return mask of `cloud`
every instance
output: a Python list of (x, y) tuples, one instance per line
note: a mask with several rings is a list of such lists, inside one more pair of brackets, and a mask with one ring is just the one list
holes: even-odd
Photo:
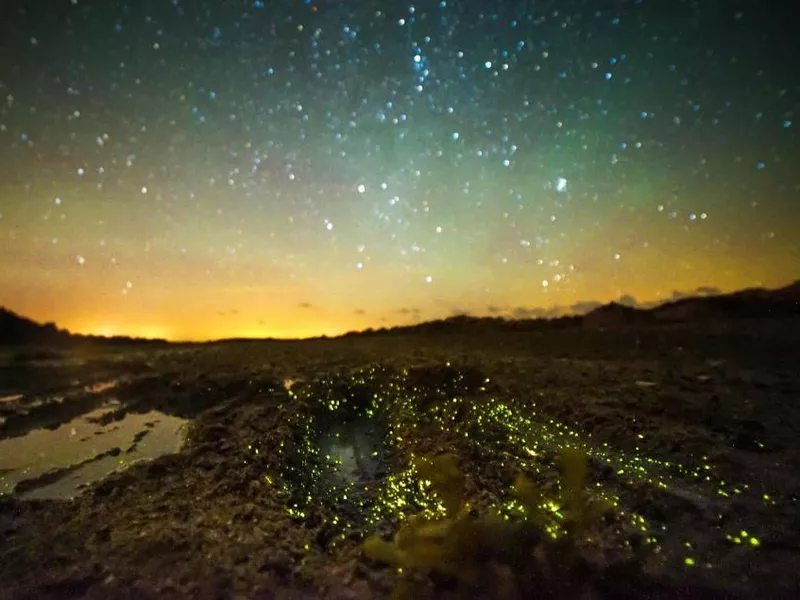
[(624, 296), (616, 301), (621, 304), (626, 304), (626, 299), (633, 302), (626, 305), (633, 306), (638, 308), (647, 309), (653, 308), (661, 305), (665, 303), (673, 302), (689, 298), (718, 295), (724, 293), (719, 288), (712, 286), (702, 286), (690, 291), (673, 290), (670, 297), (658, 299), (644, 303), (636, 303), (635, 299), (631, 296)]
[(711, 286), (702, 286), (697, 288), (694, 292), (694, 294), (699, 295), (705, 296), (714, 295), (719, 295), (723, 293), (721, 289), (717, 287)]
[(663, 300), (654, 300), (649, 302), (638, 304), (637, 308), (646, 310), (654, 308), (661, 305), (666, 301)]
[[(674, 290), (667, 302), (680, 300), (686, 298), (718, 295), (724, 293), (719, 288), (712, 286), (701, 286), (689, 292)], [(657, 305), (661, 302), (655, 302), (651, 305)]]
[(301, 308), (307, 309), (311, 309), (312, 307), (312, 305), (310, 303), (306, 302), (301, 302), (297, 305)]
[(355, 309), (354, 312), (357, 316), (358, 315), (362, 316), (366, 314), (366, 311), (362, 309)]
[(626, 294), (621, 296), (616, 302), (624, 306), (634, 307), (638, 306), (637, 300), (632, 295)]
[(497, 314), (503, 312), (502, 308), (498, 306), (494, 305), (487, 305), (487, 310), (489, 314)]
[(602, 303), (595, 301), (581, 301), (574, 304), (570, 307), (570, 312), (577, 314), (584, 314), (596, 309), (602, 306)]
[(516, 319), (530, 319), (541, 318), (545, 316), (548, 310), (541, 308), (537, 308), (515, 307), (512, 311), (512, 316)]

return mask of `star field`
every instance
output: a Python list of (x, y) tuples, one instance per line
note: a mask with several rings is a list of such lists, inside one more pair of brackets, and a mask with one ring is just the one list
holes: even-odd
[(792, 62), (799, 53), (791, 10), (748, 2), (429, 1), (396, 3), (301, 0), (215, 2), (50, 0), (3, 4), (0, 86), (0, 304), (39, 320), (52, 320), (75, 331), (197, 339), (234, 336), (305, 336), (400, 324), (458, 313), (529, 316), (570, 311), (590, 302), (632, 297), (643, 304), (704, 288), (730, 290), (754, 285), (779, 286), (797, 278), (800, 171), (798, 140), (800, 81)]

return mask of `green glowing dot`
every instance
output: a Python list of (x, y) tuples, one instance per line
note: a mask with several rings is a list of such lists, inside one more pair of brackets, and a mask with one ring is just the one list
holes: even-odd
[(750, 541), (751, 546), (756, 547), (760, 546), (760, 541), (756, 538), (751, 536)]
[(695, 561), (694, 559), (690, 557), (686, 557), (684, 561), (684, 564), (687, 566), (693, 566), (695, 565)]

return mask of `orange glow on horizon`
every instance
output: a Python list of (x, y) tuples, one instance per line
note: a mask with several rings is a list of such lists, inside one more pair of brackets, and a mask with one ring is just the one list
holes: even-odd
[[(312, 15), (302, 3), (280, 3), (260, 12), (227, 2), (191, 27), (173, 26), (176, 7), (163, 2), (148, 9), (148, 18), (120, 21), (115, 12), (75, 7), (69, 35), (53, 35), (49, 10), (11, 12), (7, 45), (0, 122), (0, 307), (78, 333), (189, 340), (243, 337), (300, 338), (409, 325), (456, 315), (531, 318), (576, 313), (615, 300), (640, 307), (708, 291), (781, 287), (800, 278), (800, 176), (797, 164), (800, 93), (791, 44), (776, 44), (766, 19), (741, 20), (734, 35), (717, 35), (729, 8), (683, 28), (685, 14), (637, 5), (637, 19), (675, 30), (675, 35), (656, 35), (625, 17), (612, 24), (599, 12), (567, 27), (563, 19), (512, 18), (518, 7), (501, 3), (491, 20), (481, 11), (442, 4), (421, 23), (360, 10), (346, 1)], [(265, 45), (263, 25), (271, 20), (296, 26), (277, 28)], [(347, 21), (346, 36), (332, 32)], [(155, 24), (164, 40), (152, 40)]]
[[(378, 313), (371, 311), (359, 314), (346, 310), (334, 310), (312, 307), (275, 309), (272, 319), (257, 318), (253, 315), (263, 314), (264, 307), (257, 305), (248, 309), (245, 305), (234, 314), (224, 313), (205, 317), (203, 307), (182, 306), (170, 311), (163, 311), (163, 322), (158, 322), (150, 315), (134, 310), (115, 321), (110, 319), (94, 320), (89, 316), (74, 318), (56, 313), (20, 313), (40, 321), (54, 321), (58, 326), (77, 334), (98, 335), (106, 337), (119, 336), (189, 342), (201, 342), (222, 339), (294, 339), (315, 338), (323, 335), (334, 337), (348, 332), (401, 326), (450, 317), (458, 313), (479, 317), (531, 318), (536, 316), (534, 307), (524, 305), (521, 300), (508, 303), (502, 312), (490, 312), (485, 305), (461, 303), (457, 305), (458, 310), (432, 307), (414, 312), (391, 309)], [(548, 292), (545, 298), (552, 301), (540, 308), (551, 309), (547, 316), (574, 314), (570, 307), (586, 297), (582, 293), (568, 294)], [(649, 295), (639, 290), (631, 294), (641, 303), (660, 303), (671, 300), (671, 293), (664, 290), (653, 290)], [(619, 299), (620, 293), (608, 293), (592, 301), (605, 303)], [(755, 285), (744, 281), (742, 285), (719, 288), (723, 294)], [(780, 280), (763, 283), (763, 287), (778, 288), (793, 281)], [(525, 307), (531, 312), (515, 311), (512, 307)]]
[[(468, 255), (439, 271), (430, 283), (425, 282), (425, 272), (396, 265), (370, 270), (326, 271), (301, 280), (288, 271), (257, 264), (249, 269), (233, 264), (220, 271), (213, 260), (188, 257), (161, 250), (148, 257), (148, 268), (136, 269), (141, 259), (131, 248), (115, 252), (114, 261), (78, 263), (53, 254), (53, 247), (44, 240), (23, 244), (0, 238), (0, 252), (11, 258), (0, 272), (0, 305), (39, 322), (52, 322), (75, 333), (160, 338), (176, 341), (202, 341), (230, 338), (260, 338), (295, 339), (414, 324), (464, 313), (476, 316), (524, 317), (537, 315), (535, 309), (555, 308), (559, 314), (569, 313), (574, 304), (592, 302), (606, 303), (630, 295), (640, 303), (669, 301), (676, 291), (685, 294), (708, 285), (725, 292), (751, 287), (777, 288), (793, 282), (799, 276), (790, 246), (792, 222), (770, 224), (777, 239), (764, 238), (764, 252), (756, 252), (738, 238), (742, 226), (730, 217), (711, 224), (716, 242), (688, 235), (667, 252), (639, 240), (661, 240), (658, 223), (641, 223), (623, 214), (615, 221), (620, 230), (637, 234), (633, 242), (612, 243), (589, 236), (581, 246), (561, 248), (557, 266), (541, 265), (532, 258), (512, 266)], [(20, 231), (33, 240), (33, 232)]]

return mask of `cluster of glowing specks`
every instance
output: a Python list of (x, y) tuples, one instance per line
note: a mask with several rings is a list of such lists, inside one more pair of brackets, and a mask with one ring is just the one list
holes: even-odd
[[(524, 474), (543, 486), (537, 518), (552, 539), (566, 534), (564, 504), (557, 471), (558, 457), (572, 450), (588, 457), (590, 472), (588, 493), (596, 504), (606, 507), (612, 523), (602, 534), (616, 536), (620, 548), (633, 550), (635, 538), (668, 560), (676, 560), (687, 567), (710, 564), (691, 540), (682, 540), (683, 555), (664, 555), (665, 542), (671, 536), (670, 515), (650, 520), (630, 507), (636, 490), (645, 490), (655, 503), (667, 497), (712, 508), (720, 514), (732, 515), (730, 499), (752, 492), (750, 486), (723, 481), (705, 456), (697, 465), (680, 464), (637, 453), (621, 452), (566, 425), (537, 414), (535, 405), (513, 398), (499, 398), (487, 389), (490, 380), (471, 370), (460, 370), (447, 366), (398, 370), (376, 365), (347, 375), (328, 376), (288, 391), (296, 417), (292, 420), (290, 437), (279, 440), (277, 472), (267, 475), (269, 484), (281, 486), (289, 514), (301, 523), (312, 511), (329, 510), (330, 548), (347, 539), (359, 539), (375, 530), (391, 530), (413, 515), (437, 516), (445, 513), (442, 501), (416, 467), (419, 458), (446, 451), (470, 457), (473, 462), (462, 465), (467, 475), (491, 482), (492, 505), (483, 507), (511, 520), (531, 517), (505, 483), (481, 475), (486, 467)], [(762, 543), (752, 531), (742, 528), (727, 532), (715, 527), (713, 535), (722, 543), (758, 548)], [(764, 505), (777, 502), (768, 494), (763, 494)]]

